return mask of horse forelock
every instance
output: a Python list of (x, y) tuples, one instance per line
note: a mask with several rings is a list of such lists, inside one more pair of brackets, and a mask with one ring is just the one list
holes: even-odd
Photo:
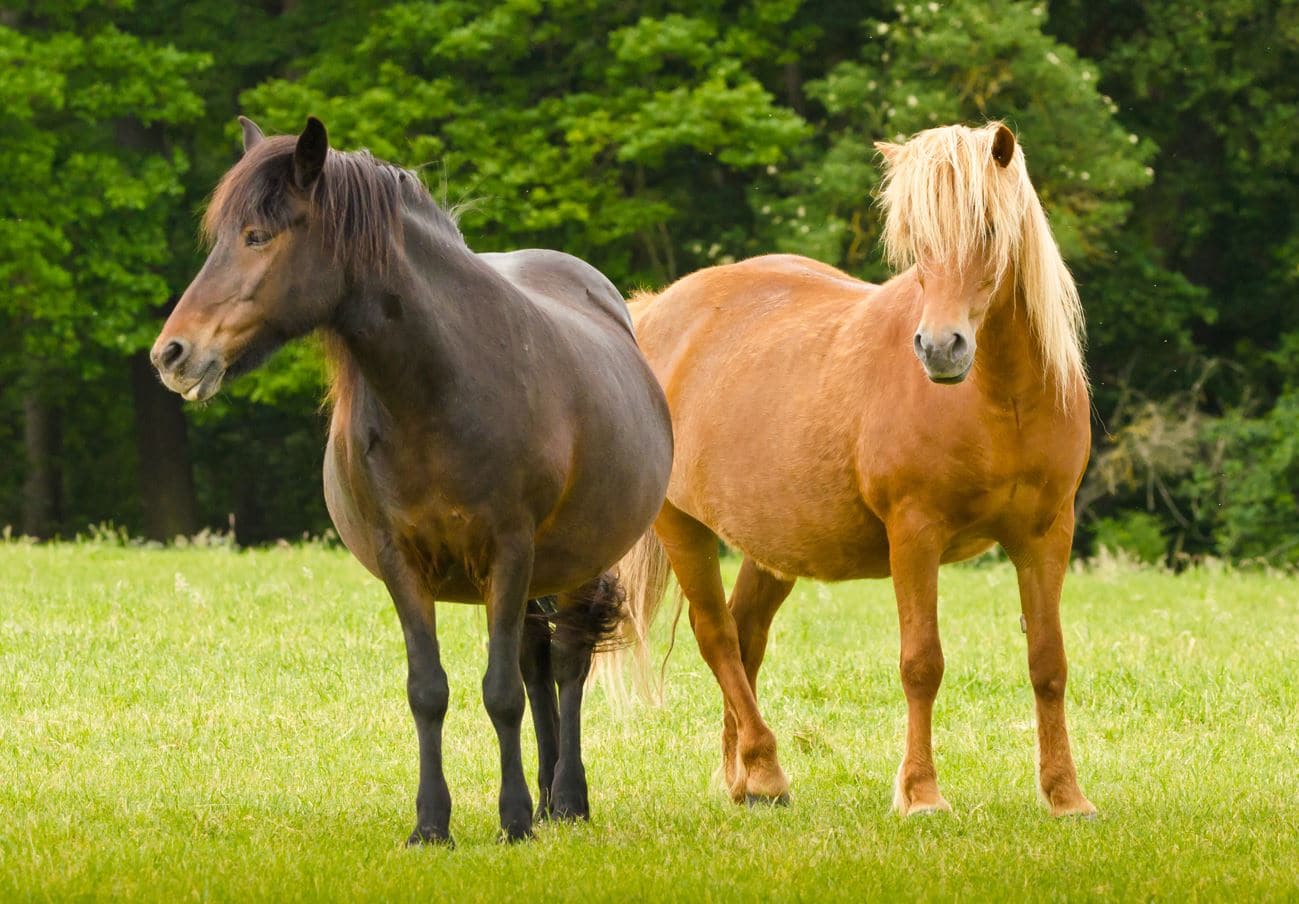
[(991, 262), (998, 281), (1012, 272), (1048, 372), (1055, 378), (1062, 404), (1070, 404), (1078, 378), (1085, 374), (1082, 351), (1085, 320), (1074, 280), (1062, 258), (1026, 168), (1022, 147), (1016, 142), (1012, 159), (1004, 168), (993, 159), (993, 141), (1002, 123), (992, 122), (976, 129), (958, 125), (921, 131), (888, 156), (880, 197), (886, 215), (882, 242), (889, 263), (900, 270), (912, 265), (937, 266), (980, 258)]
[[(402, 207), (416, 203), (432, 212), (431, 223), (448, 240), (464, 243), (453, 215), (438, 206), (415, 173), (374, 158), (367, 150), (348, 152), (329, 149), (322, 172), (306, 192), (310, 205), (309, 228), (317, 233), (332, 260), (351, 269), (384, 269), (402, 243)], [(221, 234), (253, 225), (275, 232), (291, 226), (291, 193), (299, 190), (293, 184), (293, 155), (298, 139), (292, 135), (270, 137), (254, 146), (226, 173), (211, 196), (201, 224), (201, 236), (210, 246)]]

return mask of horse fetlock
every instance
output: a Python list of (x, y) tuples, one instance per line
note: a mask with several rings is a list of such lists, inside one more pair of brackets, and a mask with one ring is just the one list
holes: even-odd
[(939, 791), (936, 776), (931, 766), (921, 766), (910, 764), (904, 760), (897, 774), (894, 785), (893, 808), (900, 816), (907, 816), (938, 812), (950, 812), (952, 808)]
[(749, 747), (741, 746), (739, 753), (734, 759), (734, 774), (729, 784), (732, 798), (735, 802), (787, 802), (789, 798), (790, 783), (779, 763), (776, 755), (774, 737), (767, 742)]
[(1098, 810), (1082, 793), (1071, 771), (1067, 777), (1049, 781), (1044, 777), (1039, 787), (1042, 798), (1054, 817), (1078, 816), (1095, 816)]
[(525, 794), (520, 799), (508, 802), (503, 801), (500, 810), (501, 841), (514, 842), (533, 838), (533, 819), (532, 804), (529, 796)]
[(552, 814), (556, 820), (589, 820), (589, 809), (588, 790), (584, 767), (580, 762), (571, 766), (562, 762), (557, 769), (551, 793), (552, 803)]

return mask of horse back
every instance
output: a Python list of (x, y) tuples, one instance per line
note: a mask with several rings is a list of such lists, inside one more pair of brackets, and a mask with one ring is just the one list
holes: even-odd
[(479, 253), (478, 257), (526, 294), (535, 300), (571, 309), (581, 314), (607, 317), (628, 331), (632, 331), (632, 319), (620, 293), (607, 277), (592, 265), (572, 255), (548, 249), (525, 249), (516, 251)]

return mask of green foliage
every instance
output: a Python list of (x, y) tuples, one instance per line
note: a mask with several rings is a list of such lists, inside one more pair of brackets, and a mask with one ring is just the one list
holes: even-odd
[(752, 70), (772, 52), (796, 4), (764, 2), (735, 14), (707, 8), (635, 17), (624, 9), (594, 2), (557, 4), (463, 2), (446, 4), (398, 3), (376, 18), (359, 42), (349, 37), (347, 54), (329, 46), (313, 56), (304, 79), (271, 81), (243, 95), (247, 108), (278, 130), (297, 130), (308, 111), (323, 116), (343, 146), (367, 145), (380, 156), (409, 165), (428, 165), (438, 180), (469, 201), (462, 221), (476, 248), (493, 249), (533, 244), (557, 247), (594, 261), (619, 285), (666, 281), (709, 259), (703, 248), (745, 252), (744, 189), (809, 136), (809, 128), (795, 113), (780, 107)]
[[(1168, 370), (1176, 366), (1177, 356), (1166, 353), (1193, 338), (1201, 354), (1235, 360), (1253, 371), (1251, 384), (1269, 379), (1267, 351), (1275, 349), (1280, 335), (1299, 329), (1299, 309), (1292, 303), (1299, 264), (1299, 152), (1292, 127), (1299, 107), (1299, 4), (1291, 0), (1174, 0), (1137, 4), (1114, 0), (1060, 0), (1052, 4), (1054, 26), (1061, 37), (1097, 59), (1104, 90), (1114, 97), (1120, 119), (1139, 126), (1161, 149), (1151, 163), (1157, 178), (1148, 190), (1135, 198), (1134, 216), (1117, 251), (1135, 261), (1151, 278), (1108, 282), (1124, 346), (1115, 364), (1141, 359), (1143, 348)], [(1138, 313), (1150, 306), (1167, 309), (1180, 327)], [(1136, 315), (1141, 332), (1124, 330), (1120, 322)], [(1170, 293), (1170, 280), (1154, 276), (1159, 271), (1176, 273)], [(1230, 393), (1221, 401), (1236, 405), (1244, 396)], [(1197, 288), (1198, 298), (1184, 291), (1188, 284)], [(1142, 380), (1158, 376), (1143, 367)]]
[(124, 354), (152, 340), (147, 311), (166, 300), (172, 289), (157, 271), (170, 255), (167, 226), (181, 189), (188, 157), (164, 138), (149, 142), (150, 131), (193, 121), (202, 111), (189, 79), (208, 62), (204, 57), (154, 45), (107, 25), (83, 34), (66, 31), (31, 34), (0, 26), (0, 95), (7, 113), (5, 129), (0, 130), (0, 219), (0, 277), (10, 289), (0, 297), (0, 344), (8, 354), (70, 368), (76, 373), (94, 373), (95, 350)]
[(1163, 533), (1163, 522), (1153, 514), (1143, 511), (1128, 511), (1115, 518), (1101, 518), (1091, 526), (1096, 548), (1107, 550), (1111, 553), (1123, 553), (1140, 562), (1154, 565), (1164, 560), (1167, 552), (1167, 543)]
[(1275, 406), (1262, 417), (1252, 418), (1233, 413), (1212, 423), (1208, 438), (1216, 454), (1206, 457), (1195, 469), (1187, 488), (1201, 498), (1200, 508), (1212, 513), (1211, 529), (1221, 555), (1235, 559), (1257, 560), (1273, 564), (1299, 564), (1299, 390), (1284, 394)]

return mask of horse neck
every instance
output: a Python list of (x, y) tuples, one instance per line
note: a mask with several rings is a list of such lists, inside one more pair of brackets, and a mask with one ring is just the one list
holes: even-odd
[(980, 388), (993, 401), (1003, 403), (1013, 400), (1019, 405), (1054, 404), (1059, 395), (1054, 379), (1048, 371), (1041, 345), (1034, 334), (1026, 304), (1012, 269), (1007, 272), (1001, 289), (993, 299), (977, 337), (978, 346), (974, 365)]
[[(487, 336), (499, 346), (511, 340), (505, 325), (523, 318), (519, 307), (527, 301), (475, 255), (449, 225), (434, 218), (446, 215), (414, 207), (403, 212), (403, 243), (384, 272), (355, 277), (331, 327), (339, 354), (349, 360), (339, 370), (339, 379), (358, 381), (398, 420), (407, 411), (424, 415), (437, 411), (439, 402), (470, 374)], [(344, 387), (336, 394), (343, 396), (363, 387)]]

